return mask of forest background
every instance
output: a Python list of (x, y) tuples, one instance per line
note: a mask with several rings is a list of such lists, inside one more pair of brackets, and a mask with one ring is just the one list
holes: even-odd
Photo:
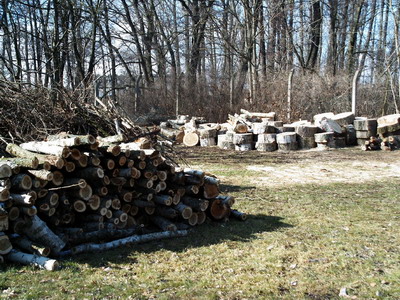
[(117, 107), (132, 117), (146, 115), (155, 118), (179, 114), (203, 116), (212, 121), (225, 121), (228, 114), (243, 108), (259, 111), (276, 111), (281, 120), (287, 121), (288, 80), (292, 77), (291, 106), (291, 119), (310, 119), (313, 114), (331, 111), (337, 113), (351, 110), (351, 89), (354, 80), (358, 82), (357, 114), (374, 117), (397, 112), (400, 95), (400, 50), (399, 46), (400, 0), (210, 0), (206, 1), (186, 0), (0, 0), (0, 106), (6, 110), (11, 95), (22, 106), (25, 100), (51, 107), (72, 108), (76, 102)]

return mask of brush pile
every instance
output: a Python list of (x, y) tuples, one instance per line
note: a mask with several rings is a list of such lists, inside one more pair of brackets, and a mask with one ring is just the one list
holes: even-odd
[(202, 171), (189, 169), (181, 169), (152, 147), (152, 142), (144, 137), (130, 142), (123, 134), (102, 138), (95, 138), (91, 135), (79, 136), (62, 134), (47, 137), (46, 141), (7, 145), (6, 151), (13, 157), (0, 158), (0, 258), (4, 260), (35, 264), (41, 267), (52, 270), (57, 267), (57, 260), (47, 258), (108, 249), (132, 243), (183, 235), (193, 226), (203, 224), (207, 218), (214, 220), (224, 220), (231, 216), (244, 220), (246, 215), (230, 208), (234, 202), (234, 197), (220, 195), (218, 179)]

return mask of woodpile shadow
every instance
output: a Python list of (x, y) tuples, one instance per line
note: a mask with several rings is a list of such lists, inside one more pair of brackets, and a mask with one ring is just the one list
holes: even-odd
[(64, 265), (68, 261), (80, 264), (87, 264), (95, 268), (108, 266), (113, 263), (118, 265), (140, 263), (135, 257), (136, 252), (150, 254), (164, 249), (165, 250), (176, 252), (184, 252), (189, 249), (213, 245), (230, 241), (243, 242), (248, 242), (258, 238), (259, 233), (272, 232), (284, 228), (290, 228), (294, 226), (284, 222), (284, 218), (277, 216), (270, 216), (262, 214), (250, 215), (246, 221), (231, 220), (227, 222), (209, 222), (198, 227), (193, 228), (186, 237), (155, 241), (142, 244), (133, 245), (99, 253), (87, 253), (71, 257), (60, 264)]

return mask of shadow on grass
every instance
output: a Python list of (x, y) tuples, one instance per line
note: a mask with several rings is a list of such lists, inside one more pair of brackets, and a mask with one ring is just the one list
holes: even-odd
[(227, 222), (209, 222), (193, 229), (189, 231), (188, 236), (184, 237), (161, 240), (119, 248), (100, 253), (92, 254), (83, 254), (67, 259), (72, 262), (88, 264), (92, 267), (100, 267), (108, 265), (110, 263), (117, 264), (136, 263), (133, 252), (137, 252), (152, 253), (163, 249), (176, 252), (182, 252), (188, 249), (212, 245), (220, 243), (232, 241), (241, 242), (247, 242), (258, 238), (258, 234), (266, 232), (271, 232), (283, 228), (289, 228), (294, 226), (283, 222), (283, 218), (276, 216), (270, 216), (260, 214), (256, 215), (249, 215), (247, 220), (243, 222), (232, 219)]

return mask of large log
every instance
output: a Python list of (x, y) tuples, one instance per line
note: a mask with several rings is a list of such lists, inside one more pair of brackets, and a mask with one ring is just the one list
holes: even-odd
[(86, 252), (98, 252), (113, 249), (131, 244), (142, 243), (166, 238), (170, 238), (186, 236), (189, 232), (186, 230), (179, 230), (177, 231), (166, 231), (147, 234), (139, 235), (135, 235), (121, 239), (115, 240), (111, 242), (100, 244), (89, 243), (80, 245), (75, 247), (72, 247), (71, 250), (60, 253), (61, 256), (66, 256), (74, 254), (74, 255)]
[(15, 158), (6, 157), (8, 158), (0, 158), (0, 177), (2, 173), (1, 168), (2, 165), (7, 165), (11, 167), (13, 169), (20, 167), (22, 167), (32, 169), (37, 169), (37, 168), (39, 164), (39, 160), (35, 157), (30, 159), (28, 158), (13, 157)]
[(192, 147), (198, 145), (200, 140), (199, 135), (195, 132), (186, 132), (184, 137), (183, 139), (183, 143), (185, 146)]
[(50, 145), (46, 142), (42, 142), (32, 141), (34, 142), (29, 142), (20, 144), (20, 148), (30, 151), (44, 154), (53, 155), (64, 158), (67, 158), (70, 154), (70, 149), (67, 147), (65, 147)]
[(28, 236), (32, 241), (42, 244), (49, 247), (53, 251), (51, 252), (57, 253), (61, 251), (65, 246), (65, 242), (63, 241), (55, 234), (50, 229), (39, 217), (35, 215), (29, 220), (30, 224), (23, 229), (24, 234)]
[(331, 119), (335, 121), (341, 126), (343, 127), (347, 125), (353, 124), (355, 117), (354, 113), (350, 112), (346, 112), (342, 113), (334, 115)]
[(53, 271), (58, 269), (59, 265), (57, 261), (57, 260), (52, 259), (42, 256), (35, 255), (21, 252), (14, 249), (9, 254), (5, 256), (6, 259), (13, 262), (29, 265), (33, 265), (46, 270)]
[(34, 160), (35, 158), (39, 160), (39, 164), (49, 164), (56, 167), (56, 168), (61, 169), (64, 165), (64, 160), (63, 158), (52, 155), (43, 155), (36, 153), (23, 149), (17, 145), (15, 144), (7, 144), (6, 151), (11, 154), (17, 157), (25, 158)]

